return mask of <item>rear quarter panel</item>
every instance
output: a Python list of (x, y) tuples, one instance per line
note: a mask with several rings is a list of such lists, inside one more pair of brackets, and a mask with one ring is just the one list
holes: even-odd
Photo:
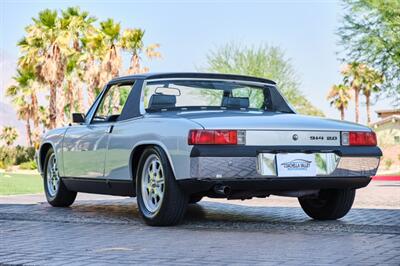
[(132, 166), (130, 160), (132, 152), (137, 147), (141, 145), (159, 145), (165, 152), (170, 161), (171, 166), (174, 172), (176, 179), (181, 179), (190, 177), (190, 156), (191, 148), (187, 143), (187, 137), (190, 129), (203, 128), (190, 120), (177, 117), (164, 117), (161, 115), (144, 115), (143, 117), (122, 121), (115, 124), (114, 128), (109, 140), (108, 151), (106, 156), (105, 173), (105, 178), (110, 179), (131, 179), (134, 175), (137, 169), (131, 169)]

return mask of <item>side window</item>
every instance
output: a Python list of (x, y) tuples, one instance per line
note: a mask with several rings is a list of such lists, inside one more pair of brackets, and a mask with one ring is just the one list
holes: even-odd
[(262, 89), (248, 88), (245, 87), (243, 88), (232, 89), (232, 96), (235, 97), (242, 97), (249, 98), (249, 106), (250, 108), (254, 108), (261, 109), (264, 105), (264, 94)]
[(133, 84), (126, 84), (122, 85), (114, 85), (111, 87), (109, 89), (102, 99), (97, 109), (92, 121), (95, 122), (111, 122), (116, 121), (121, 113), (123, 108), (132, 89)]

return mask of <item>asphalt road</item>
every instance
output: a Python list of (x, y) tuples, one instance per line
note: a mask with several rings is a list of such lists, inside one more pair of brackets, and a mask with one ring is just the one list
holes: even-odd
[(160, 265), (186, 265), (191, 264), (232, 265), (238, 264), (267, 265), (281, 264), (290, 265), (323, 265), (327, 264), (344, 265), (400, 265), (400, 182), (375, 181), (368, 187), (358, 191), (354, 207), (347, 216), (338, 221), (320, 222), (309, 219), (298, 205), (296, 199), (275, 197), (245, 201), (231, 201), (206, 199), (197, 204), (190, 206), (182, 225), (174, 227), (149, 227), (143, 224), (139, 217), (135, 199), (82, 194), (71, 208), (54, 208), (45, 203), (42, 195), (0, 197), (0, 264), (57, 265), (122, 264)]

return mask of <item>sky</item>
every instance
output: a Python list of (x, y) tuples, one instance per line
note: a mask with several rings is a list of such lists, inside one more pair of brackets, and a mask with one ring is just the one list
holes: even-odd
[[(197, 71), (205, 68), (207, 55), (210, 51), (230, 42), (236, 42), (245, 46), (255, 46), (266, 44), (280, 47), (291, 61), (301, 82), (300, 89), (313, 104), (324, 112), (327, 117), (339, 119), (339, 113), (335, 108), (331, 107), (326, 99), (327, 92), (332, 85), (341, 81), (340, 70), (341, 63), (337, 58), (341, 48), (338, 44), (338, 38), (335, 33), (340, 24), (341, 16), (343, 12), (342, 3), (335, 1), (168, 1), (37, 1), (0, 0), (0, 71), (0, 101), (9, 102), (4, 96), (4, 90), (10, 83), (15, 72), (15, 64), (19, 54), (16, 44), (24, 34), (24, 29), (41, 10), (48, 8), (59, 10), (71, 6), (78, 6), (100, 20), (104, 20), (110, 17), (121, 23), (122, 28), (141, 28), (145, 30), (144, 44), (159, 43), (163, 59), (155, 61), (146, 62), (152, 72), (177, 71)], [(390, 108), (389, 100), (380, 100), (371, 108), (373, 110)], [(346, 120), (354, 121), (354, 106), (350, 105), (346, 113)], [(365, 105), (361, 104), (361, 123), (366, 121)], [(377, 120), (374, 112), (372, 120)]]

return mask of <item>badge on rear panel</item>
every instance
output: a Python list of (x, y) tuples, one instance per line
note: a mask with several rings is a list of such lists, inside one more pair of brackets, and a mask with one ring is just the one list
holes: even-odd
[(286, 177), (309, 176), (316, 176), (316, 171), (315, 154), (290, 153), (287, 154), (277, 154), (276, 158), (277, 162), (278, 176)]

